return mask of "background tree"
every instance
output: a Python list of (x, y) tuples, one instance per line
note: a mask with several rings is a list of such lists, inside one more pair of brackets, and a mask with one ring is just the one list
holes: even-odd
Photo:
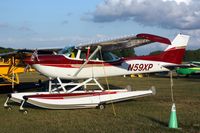
[[(200, 61), (200, 49), (196, 49), (198, 50), (186, 50), (183, 60), (184, 62), (195, 61)], [(148, 55), (155, 55), (160, 53), (163, 51), (155, 51), (153, 52), (152, 52)]]
[(184, 57), (184, 61), (200, 61), (200, 49), (196, 49), (198, 50), (187, 50)]
[(5, 53), (14, 51), (14, 49), (10, 48), (6, 48), (0, 47), (0, 53)]

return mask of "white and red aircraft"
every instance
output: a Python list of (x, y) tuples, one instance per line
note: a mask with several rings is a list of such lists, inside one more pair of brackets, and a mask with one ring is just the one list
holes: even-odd
[[(106, 103), (122, 101), (133, 98), (140, 97), (153, 94), (155, 92), (152, 90), (136, 91), (128, 91), (127, 89), (119, 90), (105, 90), (99, 83), (95, 78), (114, 76), (134, 74), (158, 72), (169, 71), (169, 67), (177, 66), (177, 65), (181, 64), (189, 38), (190, 37), (186, 35), (178, 34), (172, 42), (168, 39), (163, 37), (158, 36), (149, 34), (139, 34), (135, 36), (128, 36), (120, 38), (110, 40), (95, 42), (87, 44), (82, 44), (78, 46), (71, 47), (67, 47), (62, 50), (57, 54), (53, 55), (39, 55), (38, 56), (36, 52), (32, 57), (25, 59), (25, 62), (35, 68), (37, 71), (46, 76), (49, 77), (49, 92), (33, 93), (15, 93), (10, 95), (6, 101), (5, 106), (8, 106), (7, 103), (9, 99), (14, 101), (19, 102), (23, 101), (20, 108), (23, 109), (23, 104), (26, 102), (40, 107), (52, 109), (86, 108), (99, 106), (102, 107)], [(114, 50), (125, 49), (141, 46), (147, 44), (155, 42), (163, 43), (169, 45), (163, 52), (157, 55), (143, 56), (139, 56), (124, 58), (119, 58), (110, 52)], [(90, 81), (94, 81), (95, 83), (102, 90), (94, 91), (78, 91), (77, 89), (83, 86), (89, 85)], [(62, 83), (61, 79), (68, 79), (72, 80), (85, 79), (85, 81), (81, 83), (76, 83), (72, 82), (66, 83)], [(60, 86), (56, 88), (52, 87), (54, 83), (50, 80), (55, 78), (58, 80)], [(72, 85), (69, 90), (65, 88)], [(59, 89), (61, 92), (57, 93)]]

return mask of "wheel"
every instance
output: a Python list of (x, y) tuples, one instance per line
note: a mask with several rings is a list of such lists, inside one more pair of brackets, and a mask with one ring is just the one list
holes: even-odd
[(23, 113), (24, 115), (28, 114), (28, 111), (25, 109), (19, 109), (19, 112)]
[(12, 110), (11, 106), (4, 106), (4, 108), (8, 110), (8, 111)]
[(99, 109), (103, 110), (104, 108), (105, 110), (105, 105), (104, 104), (100, 104), (99, 107)]
[(27, 116), (28, 112), (27, 110), (23, 110), (22, 112), (25, 116), (26, 114)]
[(9, 105), (7, 108), (8, 111), (12, 110), (12, 109)]

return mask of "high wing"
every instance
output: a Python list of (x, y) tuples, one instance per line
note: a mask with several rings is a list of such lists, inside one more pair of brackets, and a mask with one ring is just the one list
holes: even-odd
[(83, 50), (88, 47), (89, 47), (94, 50), (97, 46), (101, 46), (102, 47), (102, 51), (111, 51), (115, 50), (126, 49), (140, 46), (155, 42), (163, 43), (166, 44), (170, 45), (171, 43), (172, 42), (168, 39), (160, 36), (149, 34), (143, 33), (135, 35), (127, 36), (126, 36), (118, 38), (107, 40), (94, 42), (83, 44), (78, 44), (80, 45), (76, 47)]

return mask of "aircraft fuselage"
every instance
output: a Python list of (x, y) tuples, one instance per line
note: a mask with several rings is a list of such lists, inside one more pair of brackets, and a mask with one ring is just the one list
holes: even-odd
[(71, 59), (67, 57), (64, 55), (50, 55), (48, 56), (40, 56), (38, 57), (38, 61), (35, 61), (32, 65), (37, 71), (43, 74), (48, 77), (54, 78), (59, 77), (63, 79), (84, 79), (92, 77), (98, 78), (99, 77), (104, 77), (134, 74), (145, 73), (159, 72), (163, 71), (167, 71), (169, 70), (164, 67), (161, 66), (166, 65), (168, 65), (172, 63), (167, 63), (160, 61), (154, 61), (134, 58), (130, 59), (121, 58), (121, 59), (114, 61), (110, 62), (100, 61), (95, 61), (93, 60), (88, 62), (88, 64), (84, 66), (84, 67), (75, 77), (74, 74), (80, 69), (81, 65), (85, 62), (85, 60), (77, 59)]

